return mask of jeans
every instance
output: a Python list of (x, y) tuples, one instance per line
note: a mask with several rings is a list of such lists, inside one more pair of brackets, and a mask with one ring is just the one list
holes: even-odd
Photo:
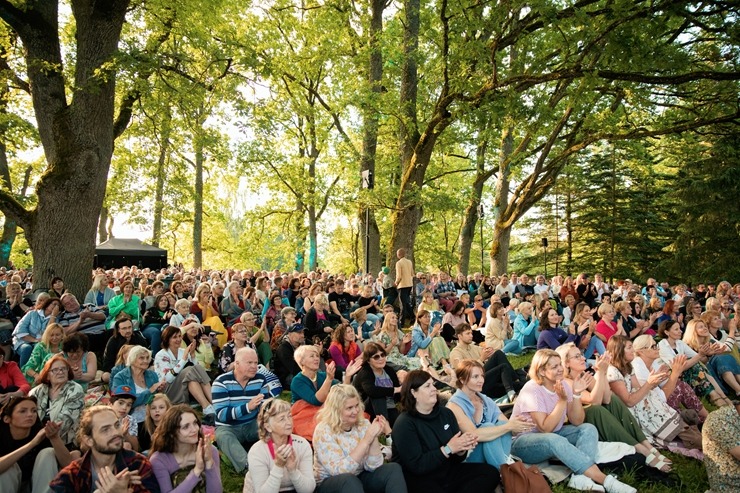
[(34, 345), (30, 343), (22, 343), (20, 347), (16, 351), (20, 359), (19, 363), (19, 367), (22, 368), (29, 360), (33, 350)]
[(222, 450), (238, 473), (242, 473), (247, 467), (248, 457), (247, 448), (259, 440), (258, 432), (257, 419), (245, 424), (228, 426), (216, 426), (215, 436), (219, 449)]
[[(507, 433), (493, 440), (485, 442), (479, 442), (475, 449), (469, 455), (465, 462), (478, 463), (487, 463), (499, 469), (501, 465), (505, 463), (511, 451), (512, 439), (511, 433)], [(485, 423), (482, 427), (498, 426), (504, 423)]]
[(141, 330), (142, 335), (145, 337), (150, 344), (150, 346), (152, 353), (152, 359), (156, 356), (157, 352), (161, 349), (161, 326), (157, 325), (148, 325)]
[(584, 355), (587, 360), (591, 358), (596, 351), (599, 355), (603, 355), (606, 351), (604, 344), (599, 338), (593, 336), (584, 352)]
[(578, 426), (566, 425), (556, 432), (550, 433), (533, 432), (520, 435), (515, 439), (512, 445), (512, 453), (522, 459), (525, 463), (534, 464), (553, 458), (558, 459), (576, 474), (582, 474), (594, 464), (594, 459), (597, 455), (598, 447), (598, 431), (593, 425), (585, 423)]
[(509, 339), (504, 343), (503, 352), (507, 354), (513, 354), (518, 355), (522, 353), (523, 349), (518, 340), (514, 339)]

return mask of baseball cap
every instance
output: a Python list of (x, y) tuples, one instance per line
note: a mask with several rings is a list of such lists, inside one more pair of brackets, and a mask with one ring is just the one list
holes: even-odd
[(126, 385), (120, 386), (115, 386), (111, 392), (111, 403), (118, 399), (123, 398), (129, 398), (136, 399), (136, 393), (131, 387)]
[(303, 332), (305, 328), (303, 324), (297, 323), (290, 327), (287, 331), (287, 333), (302, 332)]

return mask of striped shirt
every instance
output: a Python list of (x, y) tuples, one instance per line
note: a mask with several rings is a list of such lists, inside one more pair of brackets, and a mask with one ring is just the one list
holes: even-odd
[(267, 398), (279, 396), (282, 391), (282, 386), (278, 378), (263, 365), (259, 365), (256, 375), (243, 386), (237, 380), (233, 371), (220, 375), (214, 382), (212, 388), (213, 405), (216, 411), (216, 426), (227, 426), (247, 424), (255, 420), (259, 411), (259, 406), (251, 411), (247, 407), (250, 401), (261, 393)]

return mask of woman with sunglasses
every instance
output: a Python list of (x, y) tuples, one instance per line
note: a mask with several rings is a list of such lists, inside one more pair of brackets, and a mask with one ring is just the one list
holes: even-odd
[(581, 392), (581, 400), (584, 405), (591, 405), (585, 409), (585, 422), (594, 425), (599, 433), (599, 440), (609, 442), (622, 442), (635, 447), (635, 451), (645, 457), (645, 464), (666, 473), (671, 471), (671, 462), (657, 451), (650, 443), (629, 410), (621, 400), (611, 392), (607, 379), (606, 374), (610, 361), (610, 355), (597, 356), (594, 366), (595, 372), (594, 376), (590, 376), (586, 371), (586, 362), (585, 358), (578, 348), (572, 343), (567, 343), (557, 349), (564, 367), (564, 380), (572, 387), (578, 378), (584, 378), (588, 386)]
[(48, 484), (56, 475), (60, 467), (64, 467), (77, 457), (69, 452), (59, 434), (60, 424), (52, 421), (42, 424), (38, 417), (36, 397), (31, 396), (20, 396), (7, 400), (0, 411), (0, 437), (0, 490), (15, 493), (28, 490), (27, 485), (32, 493), (48, 492)]
[[(708, 414), (701, 401), (691, 387), (680, 377), (683, 370), (685, 356), (681, 355), (674, 358), (673, 363), (675, 370), (671, 372), (671, 378), (661, 386), (666, 403), (672, 408), (679, 412), (683, 408), (696, 411), (700, 423), (705, 421)], [(640, 384), (645, 385), (652, 369), (658, 370), (662, 367), (667, 368), (660, 359), (658, 345), (650, 335), (644, 334), (636, 338), (633, 343), (633, 349), (635, 353), (635, 357), (632, 362), (634, 374)]]
[(245, 485), (253, 484), (253, 491), (260, 493), (277, 493), (281, 491), (292, 491), (296, 493), (314, 493), (316, 483), (313, 473), (313, 452), (307, 440), (293, 433), (293, 421), (289, 402), (274, 398), (263, 404), (257, 418), (257, 423), (260, 440), (251, 447), (248, 454), (249, 469), (245, 478)]
[[(370, 342), (365, 345), (362, 355), (362, 366), (354, 378), (353, 383), (362, 398), (365, 408), (373, 420), (376, 415), (383, 415), (392, 427), (398, 415), (396, 404), (400, 395), (401, 383), (399, 376), (393, 368), (388, 364), (386, 352), (378, 343)], [(402, 370), (401, 375), (405, 376), (406, 372)]]

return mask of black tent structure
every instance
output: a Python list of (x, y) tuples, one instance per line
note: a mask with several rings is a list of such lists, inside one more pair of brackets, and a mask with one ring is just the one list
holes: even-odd
[(100, 244), (96, 248), (96, 253), (94, 259), (94, 268), (102, 267), (108, 269), (134, 265), (140, 268), (145, 268), (158, 269), (167, 267), (167, 250), (146, 244), (137, 239), (116, 238), (112, 238)]

